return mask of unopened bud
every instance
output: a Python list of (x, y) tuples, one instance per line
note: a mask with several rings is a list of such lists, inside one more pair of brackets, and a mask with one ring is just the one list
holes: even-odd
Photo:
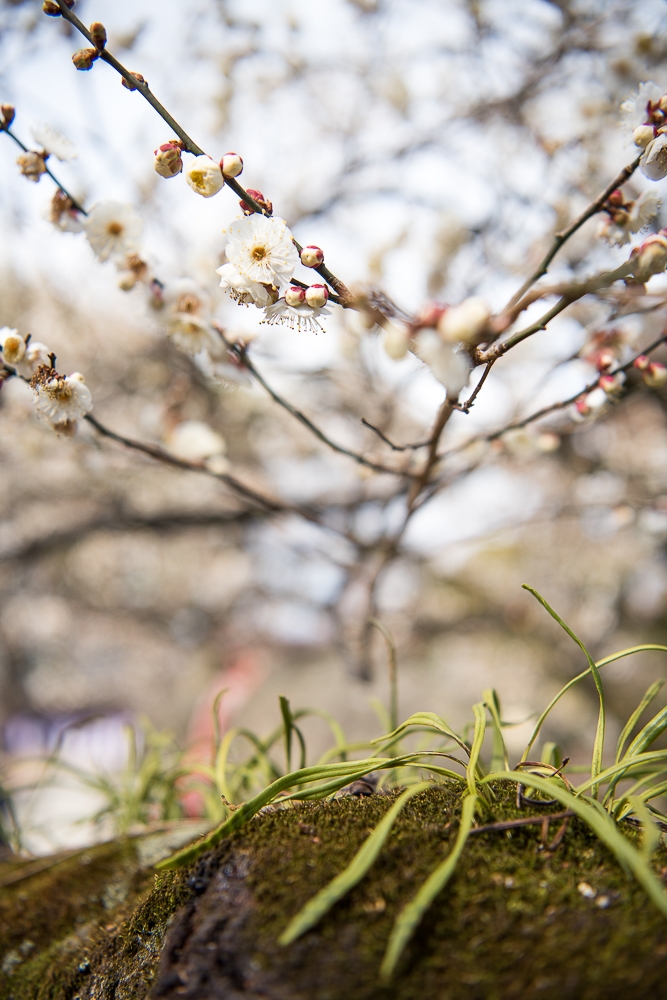
[(175, 176), (181, 172), (183, 167), (180, 145), (169, 142), (163, 144), (155, 151), (154, 168), (157, 173), (161, 176), (167, 178)]
[(664, 386), (667, 382), (667, 368), (663, 365), (657, 362), (650, 362), (647, 368), (642, 374), (643, 380), (648, 387), (656, 389)]
[(392, 360), (399, 360), (405, 357), (408, 351), (410, 340), (408, 331), (392, 323), (387, 322), (384, 326), (385, 334), (383, 340), (383, 346), (385, 351)]
[(77, 70), (86, 71), (90, 70), (93, 64), (99, 57), (99, 50), (95, 48), (87, 48), (78, 50), (72, 56), (72, 60)]
[(46, 173), (46, 168), (44, 156), (39, 153), (33, 151), (29, 151), (20, 155), (16, 161), (20, 168), (22, 175), (34, 183), (38, 182), (42, 174)]
[(633, 365), (637, 369), (642, 372), (646, 370), (650, 366), (651, 362), (649, 357), (645, 355), (640, 355), (634, 360)]
[(431, 302), (424, 305), (421, 310), (417, 313), (413, 326), (416, 328), (424, 328), (437, 327), (439, 321), (448, 307), (440, 303)]
[(94, 22), (90, 27), (90, 35), (91, 33), (93, 43), (98, 50), (103, 50), (107, 41), (107, 34), (104, 25), (100, 22)]
[[(267, 199), (265, 197), (261, 191), (254, 189), (248, 188), (247, 193), (255, 202), (262, 209), (268, 214), (270, 215), (273, 207), (271, 202)], [(253, 214), (255, 210), (246, 202), (241, 200), (239, 204), (245, 215), (249, 215)]]
[(224, 179), (219, 164), (206, 155), (198, 155), (190, 162), (185, 172), (185, 176), (188, 183), (195, 192), (206, 198), (213, 196), (220, 191), (224, 184)]
[[(126, 88), (131, 91), (135, 91), (137, 88), (134, 83), (130, 81), (123, 77), (121, 81), (122, 85)], [(138, 72), (133, 72), (132, 75), (136, 81), (140, 84), (146, 84), (146, 80), (142, 74)]]
[(620, 392), (625, 381), (625, 374), (622, 372), (618, 372), (614, 374), (602, 375), (599, 380), (599, 385), (607, 395), (614, 395)]
[(329, 297), (329, 293), (327, 287), (321, 284), (316, 284), (309, 287), (305, 293), (305, 298), (308, 305), (312, 308), (323, 308), (326, 304)]
[(296, 286), (292, 286), (285, 291), (285, 300), (288, 306), (297, 308), (303, 304), (306, 298), (306, 291), (302, 287)]
[[(59, 5), (51, 0), (44, 0), (43, 7), (42, 6), (43, 12), (49, 16), (61, 16), (61, 10)], [(73, 8), (75, 0), (64, 0), (65, 6), (69, 9)]]
[(607, 352), (602, 352), (597, 357), (596, 362), (596, 366), (599, 371), (605, 371), (613, 365), (616, 359), (613, 355)]
[(643, 124), (634, 129), (633, 134), (633, 141), (636, 146), (643, 149), (654, 139), (656, 132), (652, 125)]
[(233, 178), (241, 174), (243, 169), (243, 161), (240, 155), (234, 152), (229, 152), (224, 154), (220, 162), (220, 167), (225, 178)]
[(14, 106), (9, 104), (2, 104), (0, 107), (0, 114), (2, 117), (2, 127), (6, 129), (10, 127), (14, 120), (16, 112)]
[(318, 268), (324, 261), (324, 253), (318, 246), (307, 246), (301, 250), (300, 260), (303, 265), (310, 268)]
[(486, 328), (490, 315), (488, 308), (481, 299), (473, 297), (465, 300), (457, 306), (449, 308), (443, 313), (438, 322), (437, 328), (441, 337), (445, 342), (454, 343), (471, 343), (476, 342)]
[(667, 266), (667, 230), (663, 230), (650, 236), (639, 246), (633, 249), (630, 260), (634, 260), (633, 274), (639, 282), (644, 283), (648, 281), (651, 276), (663, 272)]
[(617, 206), (622, 206), (624, 203), (624, 198), (621, 190), (617, 188), (610, 194), (607, 200), (610, 205)]
[(15, 366), (23, 360), (26, 352), (26, 345), (24, 339), (16, 333), (12, 333), (5, 337), (2, 347), (2, 351), (5, 362), (10, 365)]

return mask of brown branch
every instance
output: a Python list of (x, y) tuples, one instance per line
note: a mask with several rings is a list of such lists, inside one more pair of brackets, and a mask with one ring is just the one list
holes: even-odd
[(362, 417), (361, 423), (376, 434), (379, 438), (395, 451), (400, 452), (410, 450), (416, 450), (428, 446), (431, 442), (431, 437), (423, 441), (410, 444), (398, 445), (393, 442), (377, 427)]
[(350, 458), (359, 464), (378, 472), (401, 476), (412, 476), (409, 472), (374, 462), (366, 458), (361, 454), (336, 443), (330, 438), (301, 411), (277, 393), (266, 381), (257, 369), (248, 354), (247, 348), (231, 343), (225, 338), (223, 330), (218, 324), (213, 324), (228, 350), (233, 354), (241, 365), (248, 370), (274, 401), (289, 413), (311, 432), (315, 437), (333, 450)]
[(456, 409), (467, 414), (473, 405), (483, 386), (489, 374), (494, 363), (495, 359), (491, 359), (487, 364), (484, 372), (481, 378), (470, 397), (461, 404), (456, 404)]
[(226, 473), (216, 473), (209, 469), (202, 463), (192, 462), (179, 458), (160, 447), (125, 437), (107, 428), (91, 415), (87, 414), (84, 419), (90, 423), (101, 435), (117, 442), (128, 448), (139, 451), (157, 460), (173, 467), (205, 474), (221, 481), (241, 497), (272, 513), (296, 513), (313, 523), (322, 524), (321, 517), (315, 510), (285, 503), (272, 497), (264, 495), (242, 483), (234, 477)]
[(503, 312), (510, 310), (523, 296), (530, 289), (534, 283), (547, 273), (548, 267), (558, 252), (568, 239), (590, 218), (601, 210), (602, 206), (612, 193), (629, 179), (636, 170), (643, 155), (642, 151), (632, 163), (628, 164), (592, 203), (570, 225), (567, 229), (555, 235), (552, 245), (538, 267), (526, 281), (508, 303)]
[(454, 410), (457, 400), (450, 400), (447, 395), (440, 408), (431, 434), (428, 454), (421, 473), (414, 481), (410, 489), (407, 500), (408, 511), (405, 522), (406, 526), (421, 492), (428, 483), (431, 472), (437, 461), (437, 447), (444, 429)]

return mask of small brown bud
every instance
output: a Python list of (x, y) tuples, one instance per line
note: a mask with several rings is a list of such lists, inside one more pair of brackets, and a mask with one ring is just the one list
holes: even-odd
[(38, 182), (42, 174), (46, 173), (45, 159), (45, 155), (33, 151), (29, 151), (20, 155), (16, 161), (20, 168), (21, 174), (34, 183)]
[(99, 22), (95, 22), (90, 25), (90, 35), (91, 33), (93, 43), (98, 50), (103, 50), (107, 41), (107, 35), (106, 30), (103, 24)]
[(99, 51), (95, 48), (87, 48), (79, 50), (72, 55), (72, 60), (77, 70), (86, 71), (90, 70), (93, 64), (99, 57)]
[(608, 201), (610, 205), (617, 206), (624, 206), (624, 199), (623, 194), (621, 190), (617, 188), (609, 196)]
[(16, 112), (14, 106), (9, 104), (2, 104), (0, 107), (0, 114), (2, 117), (2, 127), (6, 129), (10, 127), (14, 120)]
[[(267, 199), (265, 197), (261, 191), (254, 189), (248, 188), (247, 193), (269, 216), (272, 212), (272, 203)], [(254, 213), (255, 210), (248, 203), (243, 200), (239, 202), (241, 208), (246, 215), (250, 215)]]
[[(61, 10), (59, 4), (50, 0), (44, 0), (42, 11), (49, 16), (61, 16)], [(69, 9), (73, 8), (75, 0), (64, 0), (65, 6)]]
[[(121, 82), (124, 87), (131, 91), (138, 89), (134, 84), (127, 80), (123, 77)], [(146, 84), (146, 81), (142, 74), (138, 72), (133, 72), (132, 74), (139, 84)]]

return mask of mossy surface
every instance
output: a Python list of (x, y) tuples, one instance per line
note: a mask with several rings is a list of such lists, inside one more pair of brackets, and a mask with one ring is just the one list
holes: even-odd
[[(475, 835), (469, 841), (456, 874), (430, 909), (405, 952), (392, 984), (381, 986), (377, 973), (395, 916), (447, 852), (456, 833), (460, 804), (458, 787), (442, 785), (417, 796), (406, 806), (370, 874), (313, 929), (287, 948), (277, 946), (277, 937), (304, 902), (343, 868), (392, 802), (393, 796), (350, 797), (264, 813), (188, 868), (155, 879), (145, 872), (125, 899), (126, 916), (114, 933), (85, 940), (63, 920), (49, 947), (35, 899), (25, 900), (21, 926), (12, 933), (10, 950), (19, 951), (26, 938), (35, 942), (35, 957), (15, 964), (2, 978), (0, 997), (107, 998), (189, 998), (193, 1000), (246, 997), (268, 1000), (528, 1000), (588, 1000), (660, 996), (667, 978), (667, 921), (582, 823), (573, 819), (561, 845), (552, 853), (543, 848), (539, 826)], [(72, 866), (68, 882), (64, 870), (49, 892), (71, 893), (85, 908), (88, 891)], [(515, 817), (514, 788), (497, 787), (498, 799), (484, 822)], [(659, 873), (667, 863), (667, 851), (661, 847), (653, 859)], [(584, 881), (597, 895), (587, 899), (577, 888)], [(43, 979), (33, 978), (40, 961)], [(8, 938), (3, 930), (0, 940), (6, 951)], [(119, 873), (104, 870), (111, 882)], [(0, 917), (11, 916), (10, 903)]]

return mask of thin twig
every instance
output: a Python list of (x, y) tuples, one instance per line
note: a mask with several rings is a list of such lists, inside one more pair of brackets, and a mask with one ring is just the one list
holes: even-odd
[(393, 442), (377, 427), (362, 417), (361, 423), (376, 434), (384, 442), (395, 451), (401, 452), (409, 450), (417, 450), (421, 448), (431, 445), (431, 437), (423, 441), (404, 445), (398, 445)]
[(489, 374), (494, 363), (494, 358), (487, 363), (487, 364), (482, 376), (470, 397), (461, 404), (457, 404), (456, 408), (462, 412), (467, 414), (473, 405), (483, 386)]
[(601, 210), (602, 206), (612, 193), (629, 179), (636, 170), (643, 155), (642, 151), (632, 163), (628, 164), (592, 203), (570, 225), (567, 229), (555, 235), (552, 245), (538, 267), (526, 281), (508, 303), (503, 312), (510, 310), (516, 305), (533, 284), (546, 274), (550, 263), (567, 240), (590, 218)]
[(223, 330), (218, 324), (213, 324), (228, 350), (232, 353), (241, 365), (249, 371), (275, 402), (288, 412), (312, 433), (319, 440), (335, 451), (351, 458), (356, 462), (378, 472), (411, 477), (411, 473), (369, 460), (361, 454), (336, 443), (330, 438), (301, 411), (281, 396), (269, 385), (250, 359), (246, 348), (230, 342), (225, 338)]
[(447, 395), (440, 408), (431, 434), (428, 454), (421, 473), (414, 481), (410, 489), (407, 500), (407, 509), (406, 524), (414, 509), (419, 496), (423, 489), (428, 483), (431, 473), (437, 461), (437, 447), (444, 429), (454, 410), (457, 400), (451, 400)]
[[(138, 91), (182, 141), (186, 150), (195, 155), (207, 155), (194, 141), (156, 98), (145, 81), (141, 81), (124, 66), (105, 48), (99, 52), (99, 57), (119, 73), (131, 88)], [(342, 300), (341, 304), (350, 307), (354, 307), (354, 297), (344, 283), (334, 275), (327, 266), (323, 264), (315, 269), (334, 290)], [(252, 208), (254, 213), (266, 215), (270, 214), (258, 203), (254, 200), (234, 178), (225, 178), (225, 184), (238, 195), (240, 199)], [(63, 17), (71, 23), (89, 42), (91, 46), (96, 47), (90, 32), (76, 15), (67, 6), (64, 0), (57, 0)], [(295, 240), (295, 244), (300, 254), (302, 248)]]
[[(81, 204), (74, 198), (53, 173), (45, 160), (44, 165), (46, 172), (56, 185), (60, 191), (62, 191), (71, 202), (73, 207), (85, 216), (88, 214)], [(31, 150), (13, 133), (9, 127), (0, 124), (0, 132), (6, 133), (26, 154)]]
[(542, 824), (545, 819), (549, 821), (563, 819), (568, 819), (577, 815), (569, 810), (559, 812), (498, 822), (478, 827), (471, 828), (470, 835), (490, 832), (503, 831), (530, 825)]

